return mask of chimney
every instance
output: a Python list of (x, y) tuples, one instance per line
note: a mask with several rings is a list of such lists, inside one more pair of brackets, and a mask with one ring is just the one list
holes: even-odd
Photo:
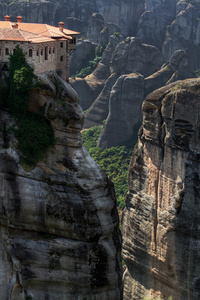
[(5, 17), (4, 15), (5, 21), (10, 21), (10, 16), (6, 15)]
[(12, 29), (18, 29), (18, 24), (17, 23), (13, 23), (12, 25)]
[(58, 23), (59, 25), (59, 29), (62, 33), (63, 32), (64, 22), (60, 22)]
[(22, 23), (22, 17), (21, 16), (17, 16), (17, 21), (18, 23)]

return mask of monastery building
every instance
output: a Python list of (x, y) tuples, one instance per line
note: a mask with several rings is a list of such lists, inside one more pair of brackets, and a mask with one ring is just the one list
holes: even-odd
[(17, 45), (22, 49), (27, 61), (34, 69), (35, 75), (47, 71), (54, 70), (65, 80), (69, 81), (69, 58), (70, 52), (76, 49), (76, 37), (79, 33), (71, 30), (65, 29), (63, 22), (59, 22), (59, 27), (57, 27), (45, 24), (29, 23), (22, 23), (22, 16), (18, 16), (16, 22), (10, 22), (10, 16), (5, 16), (5, 21), (0, 21), (0, 61), (1, 73), (8, 71), (9, 55), (14, 53)]

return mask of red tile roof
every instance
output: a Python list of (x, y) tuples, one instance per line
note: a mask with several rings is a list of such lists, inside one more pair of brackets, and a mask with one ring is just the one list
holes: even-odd
[(62, 39), (71, 39), (73, 38), (69, 35), (76, 35), (80, 33), (75, 31), (74, 31), (63, 28), (63, 31), (60, 31), (58, 27), (53, 26), (45, 24), (29, 23), (17, 23), (18, 27), (19, 28), (12, 28), (13, 22), (5, 21), (0, 21), (0, 40), (5, 40), (24, 41), (28, 41), (33, 43), (48, 42), (53, 41), (51, 40), (55, 38)]

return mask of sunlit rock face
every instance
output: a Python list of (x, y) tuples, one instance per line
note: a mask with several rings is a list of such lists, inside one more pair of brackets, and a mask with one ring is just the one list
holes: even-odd
[(118, 217), (115, 198), (112, 184), (102, 171), (91, 158), (83, 146), (80, 133), (83, 123), (83, 113), (77, 102), (78, 98), (76, 93), (71, 86), (52, 72), (39, 77), (40, 87), (35, 89), (32, 94), (32, 101), (29, 109), (36, 111), (45, 104), (45, 114), (53, 126), (57, 141), (55, 147), (49, 149), (44, 159), (31, 169), (23, 168), (19, 161), (19, 153), (16, 148), (17, 143), (10, 128), (15, 123), (6, 112), (0, 111), (1, 130), (0, 135), (0, 229), (0, 300), (30, 300), (64, 300), (103, 299), (112, 300), (121, 299), (121, 265), (120, 252), (121, 240), (118, 225)]
[(199, 186), (200, 170), (200, 80), (196, 79), (188, 79), (164, 87), (148, 95), (143, 104), (143, 124), (139, 132), (139, 139), (132, 156), (129, 169), (129, 191), (126, 197), (126, 206), (123, 216), (122, 224), (123, 240), (123, 255), (127, 266), (124, 276), (124, 300), (139, 299), (149, 296), (153, 299), (168, 299), (171, 295), (174, 300), (190, 299), (195, 300), (200, 299), (200, 255), (199, 251), (200, 243), (200, 209), (200, 190)]

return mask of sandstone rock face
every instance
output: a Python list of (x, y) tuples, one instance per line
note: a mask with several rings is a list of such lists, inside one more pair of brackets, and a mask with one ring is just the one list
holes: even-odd
[(115, 74), (112, 74), (107, 80), (105, 84), (103, 89), (97, 98), (92, 104), (88, 110), (88, 111), (85, 117), (84, 128), (87, 129), (94, 126), (102, 125), (104, 120), (106, 120), (108, 116), (109, 110), (109, 102), (111, 90), (119, 76)]
[(97, 13), (95, 13), (91, 16), (90, 20), (87, 33), (87, 38), (93, 42), (94, 42), (98, 43), (99, 41), (100, 32), (103, 30), (104, 26), (104, 20), (102, 15)]
[(85, 110), (89, 108), (101, 92), (104, 86), (104, 84), (107, 79), (110, 75), (110, 71), (109, 67), (105, 65), (100, 61), (97, 66), (93, 73), (92, 73), (84, 78), (79, 78), (71, 79), (70, 81), (73, 86), (78, 93), (79, 95), (79, 103), (81, 107)]
[[(89, 108), (85, 118), (84, 128), (89, 128), (96, 125), (101, 125), (103, 121), (107, 118), (108, 114), (109, 108), (108, 109), (109, 103), (110, 93), (112, 88), (116, 81), (119, 77), (119, 75), (115, 74), (111, 74), (111, 75), (105, 82), (105, 84), (101, 92), (97, 97)], [(110, 60), (113, 52), (118, 44), (122, 38), (121, 34), (120, 36), (113, 35), (109, 37), (109, 42), (102, 56), (101, 63), (109, 67), (110, 65)]]
[[(40, 77), (41, 87), (36, 89), (32, 95), (32, 100), (37, 99), (37, 107), (46, 105), (45, 114), (54, 127), (57, 142), (54, 148), (49, 149), (46, 157), (31, 170), (25, 170), (19, 162), (19, 154), (16, 148), (17, 143), (8, 127), (15, 123), (6, 112), (0, 111), (0, 121), (2, 129), (0, 135), (0, 183), (1, 187), (0, 208), (0, 290), (1, 300), (30, 300), (81, 300), (85, 299), (110, 300), (121, 299), (121, 286), (120, 237), (118, 226), (118, 218), (113, 187), (111, 183), (102, 171), (91, 158), (82, 145), (80, 130), (83, 124), (83, 113), (77, 102), (77, 95), (71, 86), (52, 73)], [(56, 99), (59, 92), (60, 98)]]
[(188, 58), (186, 53), (182, 50), (177, 50), (172, 56), (170, 59), (169, 63), (164, 65), (161, 69), (145, 79), (145, 87), (144, 96), (146, 96), (153, 91), (165, 85), (176, 81), (194, 77), (194, 73), (190, 70), (190, 67), (188, 63)]
[(95, 49), (97, 45), (86, 39), (87, 40), (78, 40), (77, 45), (76, 51), (73, 52), (70, 56), (70, 74), (76, 74), (76, 72), (80, 72), (84, 65), (84, 67), (87, 65), (88, 61), (94, 59), (95, 55)]
[[(61, 19), (65, 24), (66, 28), (68, 27), (73, 30), (77, 30), (82, 25), (81, 33), (86, 37), (86, 34), (90, 18), (93, 13), (98, 13), (103, 16), (105, 23), (112, 22), (117, 24), (121, 29), (125, 36), (133, 34), (136, 30), (138, 19), (144, 11), (144, 6), (145, 0), (130, 0), (132, 1), (122, 0), (118, 1), (112, 0), (60, 0), (56, 1), (52, 0), (36, 0), (27, 2), (26, 0), (22, 0), (18, 2), (11, 2), (9, 6), (6, 0), (1, 1), (0, 10), (0, 17), (2, 21), (5, 14), (10, 14), (12, 21), (16, 21), (16, 16), (20, 14), (25, 22), (33, 22), (46, 23), (57, 26), (58, 23)], [(70, 28), (69, 25), (74, 25), (74, 28)]]
[(200, 280), (200, 255), (199, 251), (200, 235), (199, 229), (200, 223), (200, 192), (199, 188), (200, 168), (200, 114), (200, 79), (190, 79), (177, 82), (153, 92), (145, 100), (143, 106), (143, 125), (139, 133), (138, 143), (134, 150), (129, 169), (129, 191), (126, 197), (126, 206), (123, 216), (122, 224), (123, 232), (123, 254), (127, 266), (124, 276), (124, 300), (137, 299), (142, 299), (146, 296), (151, 296), (152, 299), (168, 299), (169, 295), (175, 300), (189, 299), (196, 300), (200, 298), (199, 284)]
[(117, 145), (132, 137), (133, 133), (133, 127), (141, 121), (141, 107), (143, 99), (144, 87), (144, 76), (133, 73), (128, 75), (123, 75), (119, 77), (112, 89), (109, 104), (109, 114), (105, 124), (104, 128), (100, 137), (97, 145), (103, 149), (112, 147)]
[(143, 43), (153, 45), (162, 50), (162, 45), (164, 40), (166, 31), (166, 27), (171, 24), (175, 17), (176, 11), (176, 0), (160, 0), (154, 1), (156, 0), (146, 1), (145, 11), (141, 17), (138, 23), (137, 36)]
[(146, 77), (158, 70), (159, 70), (163, 62), (162, 54), (156, 47), (149, 45), (142, 44), (138, 38), (129, 37), (123, 42), (118, 45), (113, 53), (111, 60), (111, 69), (112, 73), (123, 74), (127, 74), (137, 72), (141, 74)]
[[(100, 33), (99, 41), (99, 45), (104, 47), (105, 46), (107, 45), (109, 41), (109, 37), (114, 34), (120, 34), (121, 30), (115, 23), (108, 22), (105, 27)], [(117, 35), (116, 36), (117, 38)]]
[(175, 20), (167, 29), (165, 40), (163, 46), (163, 53), (165, 61), (168, 61), (170, 57), (176, 50), (181, 49), (186, 50), (188, 54), (189, 62), (192, 69), (193, 70), (200, 68), (199, 48), (200, 44), (199, 31), (200, 26), (200, 22), (198, 13), (199, 9), (199, 4), (196, 4), (196, 6), (189, 4), (186, 9), (180, 12), (177, 16)]

